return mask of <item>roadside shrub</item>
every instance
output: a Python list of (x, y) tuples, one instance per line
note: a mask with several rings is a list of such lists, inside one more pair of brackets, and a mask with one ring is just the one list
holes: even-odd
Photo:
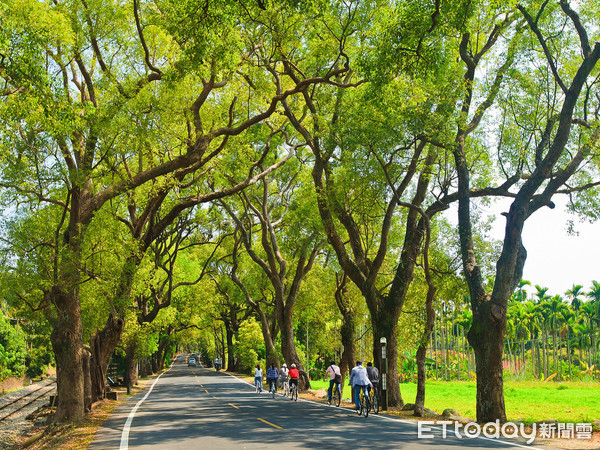
[(26, 375), (31, 378), (34, 378), (42, 375), (46, 372), (48, 367), (52, 362), (52, 353), (44, 347), (39, 347), (31, 350), (27, 355), (25, 361), (26, 371)]
[(19, 377), (23, 375), (25, 370), (25, 358), (26, 354), (25, 347), (25, 335), (18, 324), (12, 325), (9, 319), (0, 315), (0, 382), (10, 377)]

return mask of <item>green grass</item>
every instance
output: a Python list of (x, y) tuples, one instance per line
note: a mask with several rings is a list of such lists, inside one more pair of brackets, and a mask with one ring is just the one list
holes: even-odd
[[(521, 420), (528, 423), (548, 419), (555, 419), (561, 422), (582, 422), (593, 423), (594, 419), (600, 419), (600, 387), (597, 383), (589, 382), (568, 382), (560, 383), (531, 381), (527, 382), (509, 382), (504, 383), (504, 392), (507, 417), (508, 421), (516, 421)], [(476, 418), (476, 382), (464, 381), (445, 382), (439, 381), (427, 382), (425, 406), (439, 413), (448, 408), (457, 409), (463, 417)], [(402, 396), (406, 403), (413, 403), (416, 395), (416, 383), (406, 383), (400, 385)]]
[[(549, 419), (555, 419), (561, 422), (581, 423), (579, 422), (592, 423), (596, 419), (600, 419), (600, 384), (592, 382), (564, 382), (560, 383), (532, 381), (507, 381), (504, 385), (505, 404), (508, 421), (516, 421), (520, 420), (527, 423)], [(427, 381), (425, 407), (441, 414), (445, 408), (457, 409), (463, 417), (476, 418), (476, 383), (471, 381), (455, 381), (451, 382), (435, 381)], [(416, 383), (402, 383), (400, 387), (404, 403), (414, 403), (416, 392)], [(329, 381), (311, 380), (312, 389), (328, 389)], [(343, 398), (350, 399), (350, 389), (344, 388)]]

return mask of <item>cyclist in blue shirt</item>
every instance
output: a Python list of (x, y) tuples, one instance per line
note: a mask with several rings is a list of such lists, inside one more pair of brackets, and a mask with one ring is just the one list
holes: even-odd
[(276, 366), (274, 362), (272, 362), (270, 367), (267, 370), (267, 382), (269, 386), (269, 390), (271, 390), (272, 386), (272, 384), (274, 384), (275, 392), (277, 392), (277, 380), (279, 375), (279, 371)]

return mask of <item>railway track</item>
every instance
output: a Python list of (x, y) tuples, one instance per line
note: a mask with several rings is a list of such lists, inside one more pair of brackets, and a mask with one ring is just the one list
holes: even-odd
[(56, 387), (56, 381), (53, 380), (48, 383), (34, 389), (30, 390), (6, 403), (0, 406), (0, 423), (31, 405), (36, 401), (52, 392)]

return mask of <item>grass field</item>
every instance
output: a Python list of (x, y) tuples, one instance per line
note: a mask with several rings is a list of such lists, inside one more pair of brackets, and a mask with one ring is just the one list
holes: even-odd
[[(520, 420), (528, 423), (548, 419), (555, 419), (561, 422), (570, 422), (577, 423), (581, 422), (592, 423), (596, 419), (600, 419), (600, 385), (592, 382), (568, 382), (560, 383), (531, 381), (531, 382), (510, 382), (505, 382), (505, 402), (508, 421), (516, 421)], [(444, 409), (451, 408), (458, 410), (463, 417), (476, 418), (476, 382), (462, 381), (447, 382), (437, 381), (427, 381), (425, 406), (441, 414)], [(413, 403), (416, 395), (416, 383), (405, 383), (400, 385), (402, 396), (405, 403)], [(313, 389), (328, 388), (328, 382), (312, 381)], [(344, 389), (344, 398), (349, 398), (350, 390)]]

